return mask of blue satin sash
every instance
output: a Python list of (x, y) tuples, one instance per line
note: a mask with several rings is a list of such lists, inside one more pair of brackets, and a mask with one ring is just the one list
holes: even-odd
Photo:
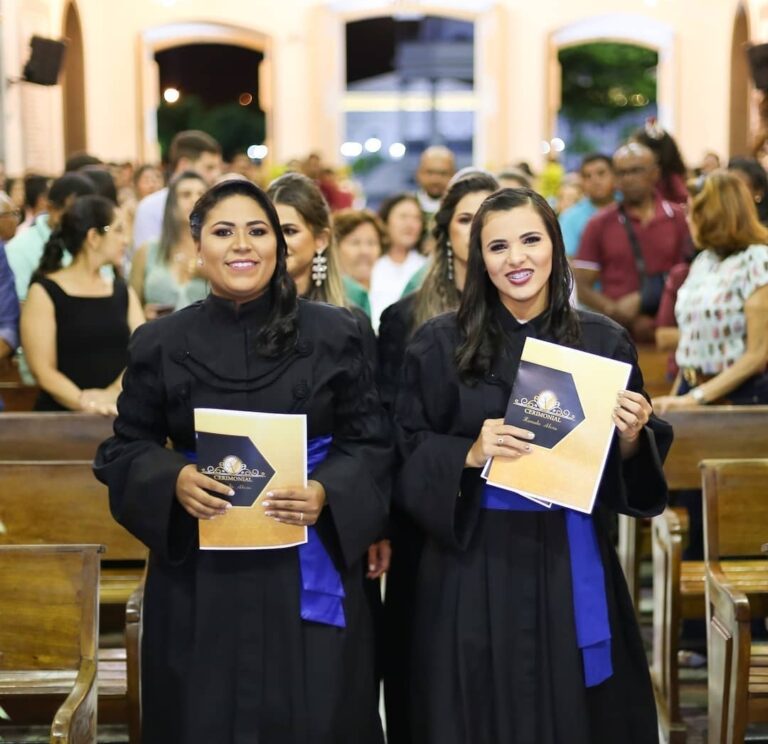
[[(301, 578), (300, 601), (300, 615), (305, 620), (345, 628), (346, 624), (343, 603), (345, 593), (340, 575), (313, 525), (307, 529), (308, 542), (298, 546), (298, 552)], [(332, 441), (331, 435), (310, 439), (307, 444), (307, 477), (327, 457)], [(184, 455), (193, 462), (197, 461), (196, 452), (184, 451)]]
[[(574, 612), (577, 642), (582, 655), (586, 687), (596, 686), (613, 675), (611, 655), (611, 634), (608, 613), (604, 571), (592, 516), (569, 509), (564, 509), (569, 546)], [(515, 493), (486, 484), (482, 494), (482, 506), (487, 509), (511, 511), (545, 511), (562, 509), (558, 506), (545, 507)]]

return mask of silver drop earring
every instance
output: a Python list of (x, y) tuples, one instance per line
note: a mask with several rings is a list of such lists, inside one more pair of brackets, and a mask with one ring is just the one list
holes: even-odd
[(316, 287), (320, 287), (326, 281), (327, 275), (327, 259), (322, 252), (316, 252), (312, 260), (312, 279)]
[(197, 265), (197, 266), (202, 267), (204, 262), (203, 263), (203, 259), (200, 257), (198, 257), (196, 261)]
[(447, 240), (446, 245), (447, 276), (450, 282), (454, 282), (454, 269), (453, 252), (451, 242)]

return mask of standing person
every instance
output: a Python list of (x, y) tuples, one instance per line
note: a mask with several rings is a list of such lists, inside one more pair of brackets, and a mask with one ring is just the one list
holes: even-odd
[[(287, 251), (287, 270), (296, 285), (299, 296), (308, 300), (330, 304), (350, 310), (360, 330), (365, 358), (373, 374), (377, 368), (376, 340), (368, 317), (362, 309), (352, 304), (346, 296), (338, 264), (337, 248), (333, 240), (330, 208), (316, 183), (305, 175), (298, 173), (287, 173), (272, 182), (266, 191), (275, 206)], [(389, 541), (378, 541), (369, 548), (367, 578), (378, 580), (389, 567)], [(373, 597), (380, 604), (377, 580)]]
[[(758, 220), (751, 194), (739, 176), (727, 171), (714, 171), (703, 182), (700, 193), (692, 199), (690, 222), (694, 240), (701, 250), (691, 265), (687, 277), (677, 293), (675, 312), (679, 336), (675, 357), (679, 370), (670, 394), (654, 399), (654, 407), (660, 412), (689, 409), (708, 404), (725, 403), (744, 405), (768, 403), (768, 231)], [(683, 553), (684, 560), (704, 560), (704, 530), (700, 489), (675, 492), (675, 505), (685, 507), (689, 514), (689, 541)], [(702, 622), (685, 621), (680, 656), (681, 663), (690, 666), (702, 665), (706, 660), (698, 653), (705, 649), (705, 629)]]
[[(198, 173), (209, 186), (213, 185), (221, 173), (222, 167), (221, 147), (217, 141), (206, 133), (198, 130), (181, 131), (173, 137), (169, 150), (171, 177), (190, 170)], [(160, 236), (162, 223), (168, 189), (162, 188), (150, 194), (140, 201), (136, 208), (133, 226), (133, 244), (136, 248)]]
[[(20, 233), (7, 243), (6, 252), (9, 264), (14, 274), (17, 294), (20, 302), (25, 302), (31, 277), (37, 268), (43, 255), (45, 247), (52, 233), (59, 225), (66, 210), (77, 197), (94, 194), (95, 187), (92, 181), (84, 175), (74, 172), (68, 172), (53, 182), (48, 194), (48, 211), (38, 216), (28, 229)], [(62, 257), (62, 265), (66, 266), (72, 259), (71, 254), (66, 250)]]
[(174, 311), (205, 298), (208, 293), (206, 281), (198, 272), (196, 246), (189, 227), (189, 216), (195, 204), (207, 189), (204, 179), (192, 170), (180, 174), (170, 184), (164, 212), (162, 231), (159, 239), (140, 247), (134, 255), (131, 267), (130, 283), (142, 303), (147, 319), (154, 319), (160, 314)]
[(451, 150), (444, 146), (435, 145), (429, 147), (422, 152), (417, 170), (415, 175), (415, 179), (418, 186), (417, 199), (424, 215), (424, 222), (428, 225), (431, 219), (440, 207), (440, 202), (445, 192), (449, 182), (456, 172), (455, 157)]
[(673, 386), (672, 395), (658, 398), (655, 402), (660, 411), (694, 407), (723, 400), (735, 403), (768, 403), (768, 376), (765, 372), (768, 361), (768, 230), (759, 222), (749, 191), (740, 178), (731, 172), (721, 170), (710, 173), (692, 204), (690, 218), (694, 239), (701, 250), (691, 265), (687, 278), (678, 291), (675, 312), (679, 333), (676, 358), (680, 373)]
[(561, 212), (559, 219), (567, 256), (571, 257), (576, 254), (583, 233), (589, 220), (601, 209), (615, 203), (615, 182), (612, 162), (610, 156), (599, 153), (592, 153), (583, 158), (580, 170), (581, 180), (584, 197), (571, 207)]
[[(404, 361), (406, 345), (415, 331), (426, 321), (443, 313), (456, 310), (465, 285), (471, 221), (481, 204), (498, 186), (496, 179), (488, 173), (469, 168), (458, 172), (449, 185), (434, 219), (433, 233), (435, 250), (427, 275), (420, 289), (387, 308), (382, 316), (379, 337), (379, 388), (386, 406), (391, 409)], [(392, 744), (406, 744), (411, 741), (409, 706), (411, 673), (410, 660), (416, 580), (423, 541), (422, 532), (402, 510), (393, 508), (390, 523), (390, 531), (393, 549), (386, 586), (384, 633), (385, 649), (383, 656), (388, 741)]]
[(660, 126), (655, 118), (649, 118), (644, 127), (636, 132), (632, 139), (638, 143), (647, 147), (655, 154), (659, 169), (659, 178), (657, 184), (657, 189), (661, 198), (675, 204), (683, 206), (687, 203), (688, 193), (686, 186), (686, 182), (688, 175), (686, 166), (676, 142), (673, 137)]
[(387, 229), (387, 240), (384, 253), (375, 264), (371, 276), (370, 298), (373, 328), (377, 330), (382, 312), (401, 297), (404, 290), (410, 279), (427, 264), (427, 259), (419, 250), (424, 227), (424, 222), (419, 202), (412, 194), (402, 193), (389, 198), (382, 205), (379, 214)]
[[(19, 304), (15, 289), (13, 274), (8, 264), (5, 252), (5, 243), (14, 236), (19, 221), (20, 213), (8, 195), (0, 190), (0, 367), (13, 356), (18, 345), (19, 339)], [(2, 399), (0, 399), (0, 410), (2, 410)]]
[(47, 211), (48, 205), (48, 192), (51, 181), (48, 177), (36, 174), (28, 174), (24, 179), (24, 218), (22, 225), (24, 229), (28, 228), (38, 217)]
[(747, 187), (751, 195), (756, 208), (760, 222), (768, 227), (768, 175), (765, 170), (755, 158), (733, 157), (728, 161), (728, 170), (740, 177)]
[[(542, 197), (527, 189), (507, 189), (487, 198), (473, 219), (466, 282), (458, 311), (433, 318), (417, 331), (407, 353), (395, 407), (396, 436), (404, 462), (393, 496), (428, 535), (419, 570), (415, 607), (411, 708), (413, 741), (425, 744), (497, 744), (501, 742), (535, 742), (539, 744), (656, 744), (658, 727), (649, 671), (631, 600), (604, 520), (609, 509), (634, 516), (653, 516), (664, 510), (667, 494), (661, 463), (671, 442), (671, 428), (651, 415), (632, 343), (623, 329), (605, 317), (573, 310), (569, 303), (571, 278), (555, 214)], [(592, 516), (573, 519), (562, 509), (546, 509), (518, 496), (486, 487), (480, 472), (489, 457), (520, 458), (530, 452), (529, 432), (504, 424), (503, 418), (525, 340), (529, 337), (558, 343), (631, 364), (629, 390), (619, 392), (612, 419), (616, 427)], [(584, 615), (575, 613), (572, 595), (586, 585), (598, 591), (589, 603), (591, 639), (583, 638)], [(585, 543), (571, 542), (569, 525), (577, 520), (585, 531)]]
[[(114, 436), (101, 445), (96, 458), (95, 475), (109, 485), (111, 510), (117, 520), (151, 549), (144, 602), (142, 708), (143, 744), (306, 744), (376, 744), (384, 740), (374, 698), (372, 629), (360, 579), (361, 559), (386, 520), (391, 462), (390, 430), (364, 359), (359, 329), (346, 311), (321, 303), (299, 300), (286, 268), (286, 246), (274, 208), (260, 188), (244, 180), (228, 180), (208, 190), (189, 218), (212, 291), (205, 301), (143, 326), (133, 337)], [(302, 595), (301, 548), (248, 551), (198, 551), (198, 520), (215, 518), (227, 509), (226, 487), (198, 472), (184, 453), (196, 450), (193, 411), (197, 406), (306, 415), (310, 445), (320, 461), (309, 472), (307, 486), (276, 491), (265, 508), (275, 520), (315, 527), (324, 552), (334, 565), (327, 576), (343, 586), (343, 626), (301, 619), (311, 596)], [(177, 450), (163, 446), (169, 437)]]
[[(110, 280), (104, 278), (102, 266), (120, 266), (128, 241), (122, 215), (112, 202), (100, 196), (84, 196), (70, 206), (48, 241), (38, 270), (33, 278), (21, 317), (22, 344), (27, 362), (42, 391), (34, 408), (39, 411), (57, 411), (68, 410), (107, 415), (116, 413), (115, 405), (128, 356), (128, 337), (144, 320), (137, 297), (118, 274)], [(72, 263), (63, 268), (62, 260), (65, 249), (72, 257)]]
[(625, 326), (637, 341), (653, 341), (655, 318), (661, 298), (666, 274), (690, 254), (692, 247), (684, 211), (678, 205), (662, 199), (655, 190), (659, 172), (653, 152), (643, 145), (631, 143), (618, 149), (613, 160), (617, 185), (624, 199), (604, 209), (590, 220), (583, 233), (577, 254), (573, 261), (579, 301), (587, 307), (602, 313)]
[(333, 218), (334, 237), (338, 248), (339, 262), (347, 298), (362, 309), (370, 318), (371, 312), (369, 295), (372, 271), (375, 264), (382, 252), (386, 235), (383, 224), (377, 215), (369, 210), (340, 210)]

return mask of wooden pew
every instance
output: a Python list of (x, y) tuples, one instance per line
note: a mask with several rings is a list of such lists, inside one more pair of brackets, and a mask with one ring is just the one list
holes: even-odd
[(672, 381), (668, 379), (669, 357), (669, 352), (659, 352), (654, 344), (637, 344), (638, 364), (642, 372), (645, 390), (652, 397), (669, 394), (672, 386)]
[(28, 385), (18, 382), (8, 382), (0, 381), (0, 399), (2, 399), (4, 412), (0, 414), (2, 417), (7, 412), (32, 412), (40, 390), (37, 386)]
[[(742, 744), (748, 723), (768, 723), (768, 643), (753, 645), (751, 641), (751, 618), (765, 617), (768, 610), (768, 576), (765, 572), (766, 559), (761, 550), (768, 531), (768, 458), (733, 460), (707, 460), (702, 463), (705, 530), (706, 581), (708, 604), (707, 613), (709, 622), (708, 643), (709, 682), (708, 689), (708, 718), (709, 740), (710, 744)], [(754, 565), (763, 580), (745, 580), (743, 574), (735, 574), (727, 569), (734, 559), (743, 566)]]
[[(677, 652), (679, 644), (679, 623), (684, 618), (705, 618), (704, 594), (705, 576), (704, 562), (682, 562), (682, 550), (687, 537), (687, 515), (668, 508), (663, 515), (653, 520), (651, 534), (653, 560), (654, 632), (652, 674), (662, 729), (672, 744), (685, 741), (685, 729), (679, 709)], [(768, 406), (703, 406), (689, 411), (670, 412), (663, 417), (674, 426), (675, 439), (665, 464), (664, 470), (670, 490), (696, 489), (701, 487), (701, 477), (698, 466), (701, 460), (716, 457), (752, 457), (767, 456)], [(619, 516), (619, 556), (636, 608), (639, 591), (638, 578), (644, 521)]]
[(7, 461), (28, 460), (92, 460), (99, 444), (112, 434), (113, 419), (105, 417), (79, 413), (9, 413), (0, 414), (0, 459)]
[[(0, 461), (0, 542), (5, 544), (62, 542), (67, 543), (99, 542), (106, 545), (105, 560), (102, 565), (101, 588), (103, 602), (120, 605), (128, 604), (126, 638), (137, 643), (140, 631), (140, 610), (143, 587), (141, 582), (147, 550), (144, 546), (114, 521), (109, 510), (107, 489), (93, 477), (90, 461), (16, 462)], [(99, 662), (104, 673), (99, 685), (100, 709), (107, 720), (129, 723), (132, 742), (138, 742), (139, 722), (139, 700), (134, 696), (139, 688), (139, 655), (137, 646), (131, 645), (124, 649), (109, 649), (101, 651)], [(106, 560), (139, 564), (135, 567), (121, 565), (113, 566)]]
[[(102, 548), (98, 545), (7, 546), (0, 546), (0, 650), (0, 697), (4, 709), (15, 720), (17, 703), (31, 697), (53, 703), (51, 741), (70, 744), (96, 744), (97, 693), (97, 669), (99, 553)], [(4, 732), (0, 725), (0, 740)]]

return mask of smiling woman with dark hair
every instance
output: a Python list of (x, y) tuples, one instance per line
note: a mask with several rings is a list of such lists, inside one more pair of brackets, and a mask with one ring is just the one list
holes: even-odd
[[(557, 219), (546, 201), (530, 189), (505, 189), (487, 197), (475, 215), (471, 228), (466, 280), (458, 311), (433, 318), (417, 330), (407, 352), (395, 406), (396, 435), (404, 464), (393, 497), (427, 534), (415, 591), (412, 652), (411, 739), (420, 744), (493, 744), (500, 742), (536, 742), (540, 744), (650, 744), (658, 741), (656, 714), (648, 668), (631, 601), (604, 520), (607, 509), (639, 517), (661, 513), (667, 494), (661, 463), (671, 441), (671, 427), (651, 415), (632, 343), (624, 329), (603, 316), (573, 310), (569, 303), (571, 280)], [(531, 433), (504, 423), (504, 415), (526, 338), (537, 338), (625, 362), (633, 366), (628, 391), (619, 391), (612, 419), (616, 427), (592, 517), (580, 516), (585, 541), (572, 540), (570, 516), (562, 509), (541, 507), (519, 496), (486, 485), (480, 474), (489, 457), (518, 459), (531, 453)]]
[[(109, 488), (113, 517), (151, 549), (144, 605), (142, 707), (144, 744), (280, 744), (381, 742), (371, 622), (360, 578), (363, 555), (384, 526), (388, 505), (391, 458), (387, 420), (380, 407), (355, 320), (343, 309), (299, 299), (286, 265), (286, 246), (275, 209), (264, 193), (250, 182), (232, 179), (211, 188), (195, 205), (189, 222), (211, 293), (205, 300), (146, 325), (133, 337), (113, 436), (98, 450), (94, 472)], [(310, 559), (298, 548), (249, 551), (198, 551), (198, 520), (216, 518), (228, 509), (228, 487), (196, 471), (193, 411), (197, 407), (306, 415), (309, 469), (307, 485), (273, 491), (266, 515), (283, 523), (314, 526), (323, 560)], [(326, 601), (334, 606), (334, 612), (320, 612)]]

